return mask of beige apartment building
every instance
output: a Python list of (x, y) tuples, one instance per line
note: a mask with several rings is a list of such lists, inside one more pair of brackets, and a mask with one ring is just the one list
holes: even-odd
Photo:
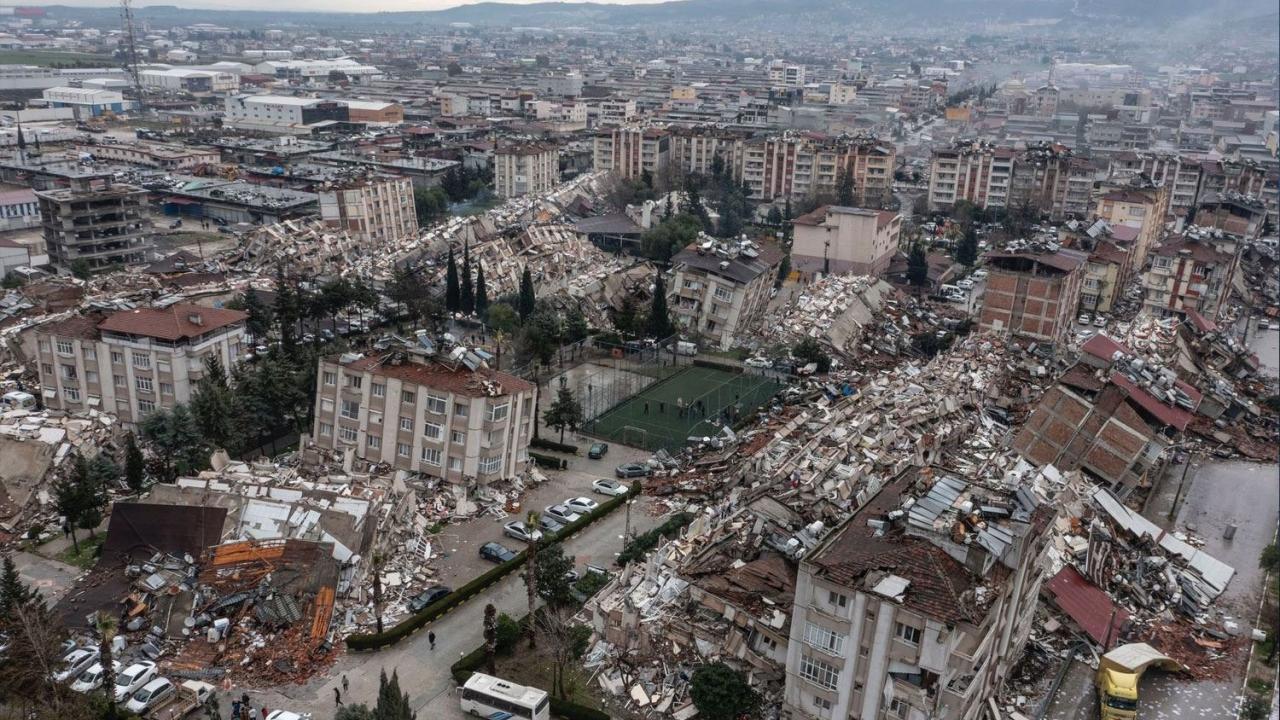
[(477, 356), (461, 349), (440, 357), (422, 341), (420, 345), (397, 348), (370, 355), (348, 354), (319, 360), (313, 439), (319, 447), (334, 450), (351, 449), (358, 458), (444, 479), (453, 484), (471, 487), (516, 476), (526, 469), (535, 413), (536, 385), (514, 376), (489, 369)]
[(418, 229), (412, 180), (403, 177), (383, 176), (362, 178), (319, 190), (319, 204), (322, 220), (331, 228), (344, 230), (354, 238), (371, 242), (386, 242), (416, 236)]
[(95, 409), (115, 414), (122, 422), (137, 423), (153, 411), (188, 403), (199, 379), (204, 376), (206, 359), (211, 355), (217, 356), (228, 374), (245, 353), (245, 312), (178, 303), (162, 309), (149, 308), (104, 314), (80, 315), (38, 327), (31, 332), (45, 406), (71, 412)]
[(1150, 252), (1160, 241), (1164, 230), (1171, 197), (1169, 186), (1156, 184), (1140, 176), (1136, 176), (1117, 184), (1103, 184), (1095, 210), (1096, 217), (1107, 222), (1114, 227), (1124, 225), (1137, 228), (1137, 235), (1131, 247), (1130, 267), (1142, 268)]
[(984, 716), (988, 699), (993, 697), (1016, 662), (1031, 629), (1044, 572), (1044, 559), (1054, 510), (1025, 492), (1013, 493), (971, 484), (940, 469), (909, 467), (876, 489), (866, 503), (802, 559), (795, 588), (787, 653), (783, 717), (831, 719), (972, 720)]
[(674, 274), (668, 293), (668, 304), (682, 332), (706, 339), (715, 348), (729, 351), (740, 334), (750, 329), (764, 312), (784, 253), (778, 246), (768, 241), (736, 243), (722, 243), (703, 237), (671, 258)]
[(559, 156), (558, 148), (554, 144), (522, 143), (511, 145), (502, 145), (495, 149), (493, 158), (494, 166), (495, 192), (499, 197), (508, 198), (531, 194), (542, 194), (552, 189), (560, 181)]
[(852, 175), (854, 190), (854, 204), (860, 206), (878, 206), (890, 197), (896, 152), (892, 144), (881, 144), (874, 136), (846, 135), (833, 137), (789, 132), (745, 141), (735, 170), (735, 177), (750, 188), (752, 199), (768, 203), (777, 198), (799, 199), (808, 197), (835, 196), (841, 174), (846, 171)]
[(1003, 208), (1007, 206), (1015, 152), (1011, 148), (1001, 147), (982, 141), (956, 142), (952, 147), (935, 150), (932, 157), (928, 197), (930, 209), (935, 211), (952, 207), (956, 202), (963, 200), (982, 208)]
[(639, 178), (645, 170), (655, 177), (667, 169), (670, 159), (671, 138), (667, 130), (658, 128), (629, 126), (612, 128), (595, 133), (593, 148), (594, 170), (615, 173), (619, 178), (628, 179)]
[(794, 219), (793, 226), (792, 266), (794, 270), (811, 277), (818, 273), (833, 274), (881, 275), (887, 270), (898, 247), (902, 217), (894, 211), (882, 211), (831, 205), (819, 207), (812, 212)]
[(931, 210), (944, 209), (963, 199), (985, 209), (1011, 207), (1026, 204), (1056, 219), (1086, 216), (1092, 208), (1094, 183), (1097, 179), (1097, 170), (1089, 160), (1073, 156), (1066, 146), (1044, 142), (1030, 143), (1024, 148), (996, 146), (986, 142), (965, 140), (954, 143), (951, 148), (935, 148), (931, 162), (931, 173), (928, 199)]
[(1221, 317), (1239, 265), (1242, 243), (1236, 238), (1216, 230), (1193, 227), (1182, 235), (1170, 237), (1152, 252), (1151, 264), (1142, 278), (1144, 309), (1158, 317), (1185, 316), (1187, 310), (1194, 310), (1207, 319), (1216, 320)]

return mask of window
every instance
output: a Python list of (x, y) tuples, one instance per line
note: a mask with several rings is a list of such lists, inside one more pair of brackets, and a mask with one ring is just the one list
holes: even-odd
[(414, 392), (410, 391), (402, 391), (401, 395), (401, 399), (402, 403), (406, 403), (411, 404), (415, 402), (416, 397)]
[(367, 437), (367, 444), (368, 448), (373, 449), (380, 449), (381, 443), (380, 437), (371, 435)]
[(73, 402), (78, 402), (80, 399), (79, 389), (74, 387), (67, 387), (63, 389), (66, 400)]
[(353, 443), (357, 442), (358, 436), (357, 429), (339, 425), (339, 436), (342, 441)]
[(50, 363), (41, 363), (41, 371), (43, 375), (50, 376), (53, 374), (53, 365)]
[(358, 419), (359, 415), (360, 405), (359, 401), (343, 399), (342, 401), (341, 416), (350, 419)]
[(829, 594), (829, 601), (831, 605), (842, 608), (847, 607), (847, 597), (832, 590)]
[(832, 707), (832, 703), (824, 698), (818, 696), (814, 696), (813, 701), (814, 706), (820, 710), (830, 711)]
[(397, 443), (397, 455), (401, 457), (409, 457), (411, 452), (411, 446), (407, 443)]
[(856, 694), (863, 691), (864, 687), (863, 683), (855, 681), (853, 686), (853, 690)]
[(359, 376), (348, 376), (348, 382), (349, 386), (353, 388), (358, 389), (362, 388), (363, 378)]
[(334, 405), (333, 399), (327, 398), (322, 398), (320, 401), (320, 405), (321, 411), (325, 413), (329, 413), (333, 411)]
[(160, 382), (160, 391), (162, 395), (174, 395), (174, 390), (173, 385), (170, 383)]
[(148, 353), (134, 351), (132, 354), (132, 360), (135, 367), (142, 369), (149, 369), (151, 366), (151, 359)]
[(504, 403), (500, 405), (490, 407), (488, 413), (488, 420), (493, 421), (499, 421), (505, 419), (509, 413), (509, 403)]
[(135, 380), (135, 385), (138, 391), (150, 393), (153, 392), (153, 383), (151, 378), (145, 377), (137, 377)]
[(717, 287), (714, 294), (717, 299), (727, 301), (731, 300), (733, 296), (733, 292), (730, 290), (723, 287)]
[(50, 343), (46, 340), (38, 340), (38, 348), (40, 352), (49, 352), (50, 348)]
[(427, 396), (427, 412), (435, 414), (445, 414), (447, 411), (447, 402), (445, 397), (429, 393)]
[(409, 417), (401, 417), (399, 423), (400, 430), (412, 432), (413, 428), (414, 422), (413, 418)]
[(98, 373), (95, 371), (86, 371), (86, 377), (85, 375), (86, 382), (91, 383), (97, 383), (99, 379)]
[(319, 423), (319, 434), (326, 437), (332, 435), (333, 427), (330, 423)]
[(385, 383), (371, 383), (371, 393), (373, 397), (385, 397), (386, 387)]
[(918, 645), (920, 641), (921, 635), (920, 629), (912, 626), (906, 625), (902, 623), (895, 623), (895, 632), (898, 637), (909, 644), (914, 645)]
[(337, 376), (335, 372), (329, 371), (325, 371), (323, 374), (323, 384), (329, 386), (336, 385)]
[(144, 416), (154, 411), (156, 407), (155, 403), (153, 401), (146, 399), (139, 399), (138, 402), (139, 413)]
[(484, 473), (492, 473), (496, 472), (501, 468), (502, 460), (501, 456), (482, 458), (479, 464), (479, 472)]
[(57, 353), (65, 355), (71, 355), (73, 352), (73, 346), (72, 342), (68, 340), (58, 339), (56, 342)]
[(460, 403), (456, 403), (454, 407), (454, 412), (455, 416), (460, 417), (467, 417), (469, 413), (469, 407), (465, 404)]
[(76, 380), (78, 377), (77, 369), (75, 365), (64, 364), (61, 366), (63, 379), (68, 380)]
[(127, 387), (127, 380), (126, 376), (117, 374), (113, 376), (113, 383), (115, 387)]
[(461, 471), (462, 467), (462, 459), (455, 457), (451, 457), (448, 464), (448, 469), (451, 471)]
[(421, 453), (421, 459), (424, 464), (432, 466), (440, 466), (442, 461), (442, 451), (437, 448), (423, 447)]
[(891, 700), (888, 709), (889, 715), (895, 717), (905, 717), (909, 706), (906, 701), (896, 697)]
[(375, 412), (371, 412), (369, 415), (369, 423), (373, 425), (381, 425), (383, 417), (381, 413)]
[[(169, 362), (160, 359), (157, 363), (157, 369), (163, 373), (171, 373), (171, 366)], [(205, 361), (203, 357), (195, 358), (202, 369)]]
[(804, 643), (836, 656), (843, 656), (843, 647), (844, 637), (828, 629), (813, 623), (807, 623), (804, 634)]
[(1171, 267), (1172, 262), (1170, 257), (1158, 256), (1153, 259), (1153, 267), (1165, 269)]
[(837, 688), (837, 672), (836, 667), (803, 654), (800, 666), (800, 676), (821, 687), (833, 690)]
[(423, 436), (432, 440), (440, 440), (443, 436), (443, 426), (436, 423), (424, 423)]
[(96, 349), (92, 347), (84, 347), (83, 352), (84, 358), (87, 360), (96, 360)]
[(116, 351), (111, 351), (110, 355), (110, 359), (112, 363), (117, 364), (124, 364), (124, 356), (122, 352)]
[(455, 444), (465, 444), (466, 437), (464, 433), (460, 431), (451, 431), (451, 442)]

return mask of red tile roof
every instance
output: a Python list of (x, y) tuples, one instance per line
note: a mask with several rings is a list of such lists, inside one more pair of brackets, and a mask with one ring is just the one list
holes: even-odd
[[(1184, 431), (1192, 417), (1191, 413), (1181, 408), (1161, 401), (1120, 373), (1112, 373), (1110, 381), (1128, 392), (1130, 398), (1140, 407), (1161, 422), (1180, 431)], [(1193, 401), (1198, 403), (1198, 398), (1193, 397)]]
[(391, 364), (392, 353), (371, 355), (341, 366), (350, 371), (362, 371), (448, 392), (467, 397), (483, 397), (488, 395), (484, 382), (497, 382), (501, 389), (501, 394), (508, 395), (532, 391), (534, 387), (533, 383), (510, 374), (485, 368), (473, 371), (459, 364), (456, 368), (437, 362), (428, 363), (405, 361), (399, 364)]
[(1096, 642), (1106, 648), (1119, 639), (1121, 630), (1131, 617), (1124, 608), (1116, 606), (1108, 595), (1072, 566), (1066, 566), (1044, 585), (1044, 593), (1055, 605), (1065, 613), (1087, 634)]
[(49, 323), (39, 328), (38, 333), (62, 337), (86, 339), (92, 340), (98, 337), (98, 325), (103, 321), (103, 316), (97, 313), (86, 315), (76, 315), (57, 321)]
[(198, 337), (212, 331), (244, 321), (248, 317), (247, 313), (234, 310), (212, 308), (191, 304), (176, 304), (164, 309), (148, 308), (118, 312), (108, 317), (98, 326), (99, 330), (142, 336), (171, 341)]

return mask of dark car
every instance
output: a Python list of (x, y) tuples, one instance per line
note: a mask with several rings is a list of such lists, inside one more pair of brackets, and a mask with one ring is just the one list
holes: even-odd
[(620, 478), (627, 478), (646, 477), (650, 474), (650, 470), (647, 465), (639, 463), (629, 463), (618, 466), (615, 470), (615, 474)]
[(589, 449), (588, 456), (591, 459), (601, 459), (607, 454), (609, 447), (607, 443), (598, 442), (591, 445)]
[(451, 588), (444, 586), (435, 586), (426, 590), (409, 601), (408, 606), (409, 611), (415, 614), (421, 611), (430, 605), (440, 600), (452, 592)]
[(516, 553), (496, 542), (489, 542), (480, 547), (479, 553), (482, 558), (497, 563), (503, 563), (511, 560), (516, 557)]
[(539, 526), (545, 535), (550, 535), (563, 530), (564, 526), (562, 523), (546, 515), (539, 515)]

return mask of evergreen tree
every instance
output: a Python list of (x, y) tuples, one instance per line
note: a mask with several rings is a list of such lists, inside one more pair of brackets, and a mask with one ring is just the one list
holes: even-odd
[(695, 185), (690, 184), (687, 190), (689, 207), (688, 212), (698, 218), (702, 226), (703, 232), (709, 234), (713, 234), (715, 229), (709, 213), (703, 204)]
[(783, 219), (782, 214), (776, 205), (770, 207), (767, 217), (767, 222), (772, 225), (781, 225)]
[[(203, 438), (187, 406), (179, 404), (171, 410), (158, 410), (145, 417), (141, 423), (142, 436), (151, 446), (155, 460), (154, 473), (158, 480), (173, 483), (179, 475), (191, 475), (207, 467), (208, 451)], [(259, 368), (277, 365), (281, 362), (270, 356), (258, 364)], [(279, 412), (283, 413), (284, 405), (278, 404)], [(274, 378), (275, 383), (282, 383), (282, 378)]]
[(793, 214), (791, 201), (789, 195), (785, 200), (785, 204), (783, 214), (783, 219), (789, 221), (793, 219)]
[(140, 493), (143, 489), (145, 477), (145, 460), (133, 432), (128, 432), (125, 439), (125, 481), (132, 493)]
[(675, 331), (672, 325), (665, 295), (665, 282), (660, 274), (655, 281), (654, 292), (646, 329), (648, 336), (659, 339), (667, 338)]
[(536, 300), (531, 274), (527, 266), (523, 270), (520, 283), (517, 310), (522, 320), (528, 319), (532, 314), (535, 308)]
[(236, 405), (236, 397), (228, 383), (225, 371), (218, 353), (210, 353), (205, 360), (205, 373), (198, 381), (190, 403), (190, 409), (196, 425), (206, 441), (215, 448), (233, 449), (230, 444), (236, 439), (235, 422), (238, 412)]
[(380, 684), (377, 702), (373, 710), (373, 720), (415, 720), (417, 714), (412, 711), (408, 694), (401, 691), (397, 673), (394, 671), (389, 680), (384, 671), (380, 673)]
[(244, 309), (247, 313), (246, 328), (255, 340), (260, 341), (268, 336), (272, 321), (272, 315), (271, 308), (266, 305), (258, 294), (255, 288), (251, 286), (244, 295)]
[(38, 597), (38, 593), (25, 585), (17, 571), (11, 555), (5, 554), (2, 561), (2, 570), (0, 570), (0, 628), (13, 619), (12, 615), (15, 608), (20, 607)]
[(84, 457), (76, 454), (70, 472), (63, 475), (55, 481), (53, 488), (54, 504), (56, 510), (64, 519), (64, 531), (68, 531), (73, 542), (74, 551), (78, 555), (80, 551), (76, 532), (86, 512), (90, 495), (84, 491), (88, 481), (88, 464)]
[(296, 289), (285, 277), (283, 267), (278, 265), (276, 275), (276, 294), (273, 313), (277, 323), (280, 336), (282, 349), (291, 350), (295, 344), (297, 323), (300, 318), (300, 311), (299, 300)]
[(966, 266), (972, 267), (977, 262), (978, 248), (978, 239), (976, 230), (971, 223), (965, 226), (963, 233), (956, 245), (955, 256), (956, 261)]
[(460, 299), (460, 310), (464, 313), (471, 314), (475, 309), (474, 291), (469, 258), (469, 247), (464, 243), (464, 256), (462, 268)]
[(852, 174), (847, 168), (841, 170), (838, 181), (837, 198), (838, 204), (842, 206), (853, 207), (855, 203), (854, 188), (854, 183)]
[(558, 430), (560, 434), (560, 441), (563, 445), (566, 429), (576, 429), (583, 420), (583, 410), (581, 405), (568, 387), (561, 387), (558, 391), (556, 399), (543, 414), (543, 419), (548, 427)]
[(917, 241), (912, 244), (908, 257), (908, 263), (907, 276), (909, 284), (919, 287), (927, 285), (929, 267), (925, 248), (921, 242)]
[(449, 248), (446, 273), (446, 286), (445, 305), (447, 310), (451, 313), (455, 313), (459, 311), (461, 307), (461, 293), (459, 283), (458, 270), (454, 254), (452, 248)]
[(732, 203), (726, 203), (721, 210), (719, 221), (718, 236), (727, 239), (733, 239), (738, 237), (742, 232), (743, 226), (743, 222), (736, 204)]
[(489, 306), (489, 301), (487, 295), (487, 290), (483, 270), (482, 262), (477, 262), (474, 306), (477, 316), (481, 317), (485, 317)]

